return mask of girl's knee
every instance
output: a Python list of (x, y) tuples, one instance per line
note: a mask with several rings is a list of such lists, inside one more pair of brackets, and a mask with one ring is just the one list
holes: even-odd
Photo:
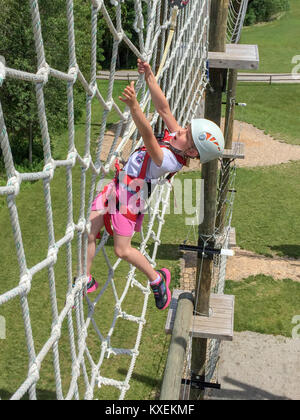
[(103, 227), (104, 226), (103, 215), (98, 212), (91, 212), (90, 221), (91, 225), (90, 226), (90, 232), (88, 236), (89, 240), (89, 243), (91, 240), (91, 242), (96, 240), (99, 233)]
[(91, 232), (91, 233), (88, 234), (88, 243), (91, 243), (96, 241), (96, 234), (95, 234)]
[(127, 247), (116, 245), (115, 244), (114, 249), (115, 255), (119, 258), (124, 259), (128, 256), (130, 249), (130, 247)]

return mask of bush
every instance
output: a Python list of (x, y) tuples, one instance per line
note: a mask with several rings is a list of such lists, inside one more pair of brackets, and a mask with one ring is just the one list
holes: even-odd
[(245, 20), (245, 25), (252, 25), (259, 22), (267, 22), (272, 20), (279, 13), (284, 12), (290, 9), (289, 0), (253, 0), (249, 5), (247, 13)]

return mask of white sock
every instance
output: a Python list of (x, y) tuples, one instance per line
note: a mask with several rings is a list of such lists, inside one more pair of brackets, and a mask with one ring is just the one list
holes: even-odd
[(161, 276), (159, 273), (158, 276), (154, 281), (150, 282), (150, 285), (154, 285), (160, 282), (161, 278)]

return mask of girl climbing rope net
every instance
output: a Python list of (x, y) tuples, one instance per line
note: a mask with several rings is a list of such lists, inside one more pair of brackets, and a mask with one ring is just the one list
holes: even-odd
[(156, 305), (159, 310), (167, 309), (171, 299), (170, 287), (171, 277), (170, 271), (166, 268), (156, 271), (141, 252), (131, 246), (131, 239), (135, 231), (140, 231), (144, 215), (145, 196), (149, 197), (151, 190), (151, 185), (165, 175), (169, 179), (186, 165), (189, 158), (198, 158), (202, 164), (220, 157), (224, 149), (224, 140), (223, 135), (219, 127), (211, 121), (204, 119), (193, 119), (189, 125), (184, 128), (180, 126), (171, 112), (169, 104), (154, 75), (149, 64), (138, 59), (138, 72), (145, 75), (145, 80), (149, 88), (154, 106), (168, 128), (165, 132), (161, 142), (154, 136), (151, 126), (138, 103), (133, 82), (125, 88), (119, 99), (129, 107), (133, 119), (144, 141), (144, 146), (133, 153), (121, 171), (117, 161), (115, 179), (101, 191), (94, 200), (90, 217), (91, 227), (88, 238), (87, 261), (87, 271), (90, 280), (87, 287), (89, 293), (95, 291), (99, 285), (90, 274), (96, 247), (96, 240), (103, 226), (114, 239), (114, 249), (117, 256), (138, 268), (148, 279), (154, 295)]

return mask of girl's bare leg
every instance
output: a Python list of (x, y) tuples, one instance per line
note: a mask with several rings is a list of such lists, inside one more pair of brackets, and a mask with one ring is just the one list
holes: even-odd
[(104, 224), (103, 215), (101, 214), (97, 211), (92, 211), (90, 217), (91, 226), (90, 233), (88, 237), (87, 258), (87, 273), (90, 274), (91, 272), (92, 263), (95, 255), (96, 247), (96, 238), (99, 232), (103, 228)]
[(114, 232), (114, 246), (115, 254), (120, 258), (124, 260), (138, 268), (142, 272), (146, 275), (150, 282), (156, 281), (158, 274), (153, 268), (147, 259), (141, 253), (141, 252), (131, 246), (131, 237), (127, 237), (119, 235)]

